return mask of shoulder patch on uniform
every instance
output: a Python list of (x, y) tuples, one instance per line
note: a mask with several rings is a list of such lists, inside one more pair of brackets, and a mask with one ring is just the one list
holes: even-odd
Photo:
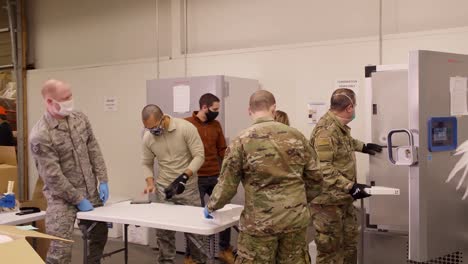
[(39, 143), (31, 143), (30, 146), (31, 146), (31, 150), (33, 153), (38, 155), (42, 153), (41, 144)]
[(330, 145), (330, 139), (328, 138), (317, 138), (316, 141), (316, 145), (319, 146), (325, 146)]

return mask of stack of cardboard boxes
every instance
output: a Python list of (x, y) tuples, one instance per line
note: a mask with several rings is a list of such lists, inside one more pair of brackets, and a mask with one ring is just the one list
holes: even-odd
[[(7, 190), (9, 180), (15, 182), (13, 190), (16, 196), (16, 200), (20, 200), (18, 189), (19, 189), (18, 172), (16, 153), (15, 147), (4, 146), (0, 146), (0, 193), (5, 193)], [(46, 202), (42, 194), (42, 190), (43, 184), (40, 178), (37, 183), (33, 195), (33, 201), (22, 201), (20, 206), (28, 206), (37, 207), (42, 210), (46, 210)], [(45, 259), (49, 244), (49, 240), (44, 239), (40, 239), (37, 243), (37, 247), (36, 249), (40, 256)], [(45, 232), (45, 225), (44, 220), (36, 222), (38, 228), (40, 232)]]
[(14, 181), (14, 188), (13, 190), (16, 195), (18, 195), (18, 171), (16, 154), (15, 147), (0, 146), (0, 193), (6, 193), (9, 180), (10, 181)]

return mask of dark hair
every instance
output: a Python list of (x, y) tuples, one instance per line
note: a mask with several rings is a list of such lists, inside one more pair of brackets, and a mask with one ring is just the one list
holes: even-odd
[(144, 120), (148, 120), (152, 115), (155, 119), (159, 120), (163, 117), (164, 113), (163, 112), (158, 105), (150, 104), (146, 106), (145, 106), (142, 111), (142, 119)]
[(200, 110), (205, 104), (207, 107), (211, 107), (215, 102), (220, 102), (220, 99), (216, 96), (210, 93), (206, 93), (200, 97), (199, 102)]
[(270, 92), (265, 90), (260, 90), (253, 93), (250, 98), (249, 103), (250, 110), (253, 112), (261, 111), (265, 111), (267, 110), (276, 103), (274, 95)]
[(332, 95), (330, 102), (330, 109), (333, 110), (338, 111), (342, 111), (346, 109), (349, 105), (354, 105), (356, 104), (355, 93), (350, 89), (345, 88), (341, 88), (336, 90), (335, 90)]

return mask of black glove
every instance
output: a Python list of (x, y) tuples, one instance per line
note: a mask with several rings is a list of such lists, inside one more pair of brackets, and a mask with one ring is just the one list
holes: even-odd
[(188, 175), (184, 173), (179, 176), (166, 188), (164, 190), (166, 197), (166, 199), (171, 199), (174, 195), (183, 193), (185, 189), (185, 184), (187, 183), (188, 179)]
[(376, 144), (370, 143), (363, 145), (362, 152), (365, 153), (366, 153), (370, 155), (375, 155), (378, 151), (378, 153), (382, 152), (382, 146)]
[(372, 196), (363, 189), (367, 188), (370, 188), (370, 186), (364, 184), (354, 183), (354, 184), (349, 193), (353, 198), (354, 200), (366, 198)]

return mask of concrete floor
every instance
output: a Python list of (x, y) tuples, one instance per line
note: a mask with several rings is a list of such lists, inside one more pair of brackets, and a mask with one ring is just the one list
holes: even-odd
[[(156, 263), (156, 251), (147, 246), (143, 246), (129, 243), (129, 263), (153, 264)], [(83, 245), (81, 237), (75, 234), (74, 239), (75, 242), (73, 246), (72, 260), (72, 264), (76, 264), (83, 263)], [(124, 245), (121, 239), (113, 239), (109, 238), (105, 250), (107, 252), (113, 251), (123, 247)], [(123, 252), (114, 255), (103, 260), (102, 263), (113, 264), (119, 264), (124, 263), (124, 256)], [(183, 263), (183, 257), (175, 263)]]
[[(136, 244), (129, 243), (129, 264), (135, 264), (133, 263), (142, 264), (153, 264), (157, 263), (156, 258), (157, 249), (153, 249), (149, 246), (144, 246)], [(78, 264), (83, 263), (83, 245), (81, 236), (81, 232), (77, 229), (75, 229), (73, 238), (74, 242), (72, 254), (72, 264)], [(113, 238), (109, 238), (104, 252), (106, 253), (114, 251), (123, 248), (124, 244), (121, 237), (117, 239)], [(120, 252), (110, 257), (108, 257), (101, 261), (102, 264), (124, 264), (124, 253)], [(180, 254), (177, 254), (176, 259), (176, 264), (183, 264), (184, 255)], [(312, 228), (309, 228), (307, 235), (309, 241), (311, 241), (313, 237), (313, 233)], [(237, 239), (237, 235), (234, 230), (232, 232), (233, 240), (231, 245), (235, 245), (234, 241)], [(224, 263), (216, 259), (215, 264), (219, 264)]]
[[(129, 243), (129, 264), (156, 264), (156, 249), (152, 249), (148, 246), (145, 246)], [(78, 264), (83, 263), (83, 246), (81, 237), (77, 231), (74, 236), (74, 241), (72, 257), (72, 264)], [(105, 252), (110, 252), (118, 249), (123, 248), (124, 244), (121, 238), (117, 239), (108, 238), (109, 239), (106, 245)], [(101, 261), (102, 264), (124, 264), (124, 253), (122, 252), (116, 254)], [(175, 264), (183, 264), (183, 255), (177, 254), (176, 260)], [(223, 263), (217, 261), (215, 263)]]

